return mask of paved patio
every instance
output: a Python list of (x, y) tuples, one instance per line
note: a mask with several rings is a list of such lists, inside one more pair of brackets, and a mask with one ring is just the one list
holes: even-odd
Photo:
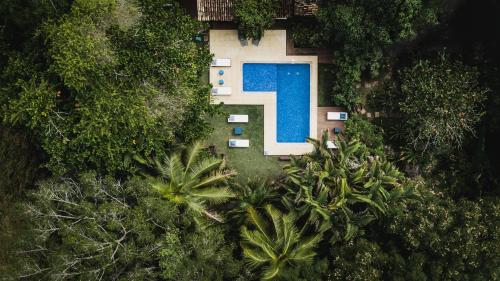
[[(210, 30), (210, 51), (214, 54), (214, 58), (230, 58), (232, 62), (232, 67), (210, 67), (210, 83), (217, 86), (219, 79), (224, 78), (224, 86), (232, 87), (232, 94), (228, 96), (214, 96), (213, 103), (256, 105), (264, 105), (264, 155), (300, 155), (312, 151), (313, 147), (307, 143), (277, 143), (277, 114), (276, 93), (261, 93), (244, 94), (243, 89), (242, 73), (243, 63), (247, 62), (290, 63), (305, 63), (310, 64), (310, 116), (309, 137), (317, 138), (317, 101), (318, 65), (316, 56), (286, 56), (286, 30), (267, 30), (259, 45), (255, 47), (250, 40), (247, 46), (242, 46), (239, 41), (236, 30)], [(219, 69), (224, 69), (225, 73), (222, 78), (218, 73)]]
[(317, 112), (318, 116), (317, 138), (319, 139), (323, 136), (322, 135), (325, 130), (329, 132), (329, 140), (336, 140), (338, 136), (332, 133), (332, 129), (335, 128), (340, 128), (342, 132), (343, 133), (345, 129), (345, 122), (343, 121), (337, 121), (327, 120), (326, 115), (327, 117), (327, 112), (343, 112), (346, 110), (340, 107), (318, 107), (318, 108)]

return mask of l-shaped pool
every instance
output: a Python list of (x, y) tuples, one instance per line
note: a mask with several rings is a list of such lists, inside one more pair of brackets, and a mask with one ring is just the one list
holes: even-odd
[(277, 143), (304, 143), (309, 136), (310, 126), (310, 64), (268, 63), (243, 63), (243, 92), (249, 93), (276, 92), (277, 98)]

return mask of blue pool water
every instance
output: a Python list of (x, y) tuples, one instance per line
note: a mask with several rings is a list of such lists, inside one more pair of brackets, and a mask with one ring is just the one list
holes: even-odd
[(243, 66), (243, 90), (246, 92), (277, 92), (277, 142), (298, 143), (305, 142), (309, 135), (310, 115), (310, 64), (275, 64), (253, 63), (245, 63)]

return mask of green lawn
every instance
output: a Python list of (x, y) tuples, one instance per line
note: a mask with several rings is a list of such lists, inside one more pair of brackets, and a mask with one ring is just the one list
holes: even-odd
[(318, 67), (318, 106), (322, 107), (329, 106), (334, 106), (331, 100), (332, 91), (333, 85), (333, 65), (329, 64), (319, 64)]
[[(227, 116), (223, 115), (215, 116), (211, 121), (214, 131), (210, 137), (205, 141), (206, 145), (216, 145), (217, 153), (224, 153), (228, 161), (228, 166), (237, 170), (238, 172), (237, 180), (245, 182), (248, 178), (258, 177), (264, 179), (277, 176), (282, 172), (281, 164), (276, 157), (268, 156), (264, 156), (263, 151), (263, 126), (264, 122), (263, 117), (263, 106), (251, 105), (226, 105), (222, 108), (227, 115), (232, 114), (245, 114), (249, 115), (249, 123), (241, 124), (227, 123)], [(228, 140), (232, 138), (250, 139), (250, 148), (228, 148)], [(243, 127), (243, 134), (240, 136), (233, 136), (233, 128), (237, 126)]]

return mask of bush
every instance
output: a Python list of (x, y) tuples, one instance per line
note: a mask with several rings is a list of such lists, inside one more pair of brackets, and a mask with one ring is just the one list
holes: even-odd
[(277, 1), (273, 0), (237, 0), (234, 4), (234, 13), (240, 31), (245, 38), (259, 39), (264, 36), (264, 31), (272, 26), (274, 19), (277, 6)]
[(369, 121), (365, 119), (361, 116), (357, 114), (351, 114), (348, 119), (345, 123), (345, 135), (350, 139), (357, 139), (372, 149), (379, 152), (383, 151), (384, 140), (383, 135), (383, 130), (378, 126), (373, 124)]

